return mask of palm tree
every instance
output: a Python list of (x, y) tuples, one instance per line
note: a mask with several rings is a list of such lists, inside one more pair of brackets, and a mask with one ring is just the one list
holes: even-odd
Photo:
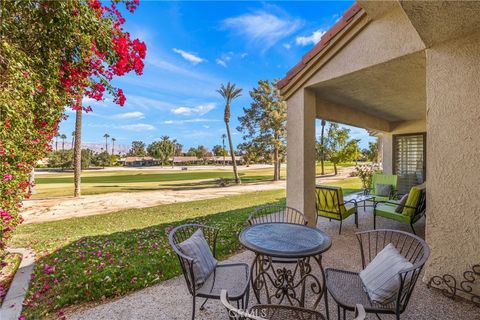
[(225, 102), (224, 121), (225, 121), (229, 144), (231, 157), (232, 159), (233, 168), (235, 179), (236, 185), (241, 183), (237, 170), (235, 156), (231, 136), (229, 125), (230, 118), (231, 114), (230, 109), (230, 105), (233, 100), (241, 96), (242, 88), (236, 88), (235, 84), (228, 82), (226, 87), (222, 84), (220, 88), (216, 91), (224, 98)]
[(72, 132), (72, 136), (71, 149), (75, 148), (74, 147), (75, 135), (75, 131)]
[(222, 142), (223, 150), (222, 148), (223, 160), (223, 166), (225, 166), (225, 144), (226, 134), (222, 134), (221, 139), (222, 137)]
[(58, 139), (60, 136), (61, 135), (57, 133), (57, 135), (55, 137), (55, 151), (58, 151)]
[(320, 140), (321, 148), (321, 175), (323, 175), (325, 174), (324, 167), (325, 154), (324, 145), (324, 131), (326, 123), (326, 121), (322, 119), (321, 122), (321, 136)]
[(60, 137), (62, 140), (62, 152), (64, 151), (65, 139), (68, 137), (64, 134), (61, 134)]
[(78, 109), (80, 110), (76, 110), (75, 132), (74, 145), (74, 197), (79, 197), (81, 194), (81, 138), (82, 116), (82, 109)]
[(110, 136), (110, 135), (106, 133), (103, 137), (105, 138), (105, 150), (108, 154), (108, 139)]
[(116, 139), (112, 137), (111, 139), (112, 143), (112, 156), (114, 153), (114, 144), (116, 140)]

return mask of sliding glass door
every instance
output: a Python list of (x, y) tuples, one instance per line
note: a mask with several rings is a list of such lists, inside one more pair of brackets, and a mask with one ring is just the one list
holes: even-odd
[(414, 133), (416, 134), (396, 135), (393, 136), (393, 168), (394, 172), (398, 177), (398, 193), (403, 194), (408, 193), (411, 187), (423, 183), (426, 178), (426, 133)]

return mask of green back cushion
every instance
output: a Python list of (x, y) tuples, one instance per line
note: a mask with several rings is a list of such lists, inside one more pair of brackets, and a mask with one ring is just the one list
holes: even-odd
[(395, 191), (397, 188), (397, 175), (381, 174), (374, 174), (372, 178), (372, 182), (373, 194), (377, 194), (376, 184), (390, 184)]
[[(420, 189), (416, 187), (412, 187), (408, 195), (405, 205), (408, 206), (412, 207), (416, 207), (420, 198), (421, 194), (421, 189)], [(405, 215), (412, 217), (414, 215), (415, 209), (413, 208), (404, 207), (402, 214)]]
[[(345, 212), (345, 206), (343, 205), (339, 208), (339, 204), (343, 204), (343, 190), (339, 187), (322, 187), (316, 188), (317, 198), (317, 210), (322, 211), (332, 212), (342, 214)], [(338, 197), (337, 195), (338, 192)]]

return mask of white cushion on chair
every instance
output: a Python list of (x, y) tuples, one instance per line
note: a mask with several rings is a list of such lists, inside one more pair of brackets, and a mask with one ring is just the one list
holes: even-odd
[(182, 252), (186, 255), (193, 259), (193, 272), (195, 279), (195, 284), (199, 285), (203, 284), (211, 273), (215, 268), (218, 262), (214, 257), (210, 250), (210, 248), (204, 236), (202, 229), (198, 229), (192, 236), (178, 245)]
[(400, 286), (400, 279), (398, 273), (406, 269), (413, 267), (413, 264), (404, 258), (398, 251), (393, 244), (390, 243), (382, 250), (375, 257), (359, 275), (362, 281), (366, 291), (372, 301), (382, 304), (387, 304), (395, 300)]

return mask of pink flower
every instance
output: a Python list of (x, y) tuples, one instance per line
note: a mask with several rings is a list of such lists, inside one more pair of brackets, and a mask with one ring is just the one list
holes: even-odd
[(3, 178), (4, 178), (5, 181), (9, 181), (13, 179), (13, 175), (11, 174), (4, 174)]
[(46, 275), (53, 273), (55, 271), (55, 267), (54, 266), (50, 266), (47, 264), (46, 263), (43, 270), (44, 274), (48, 274)]

